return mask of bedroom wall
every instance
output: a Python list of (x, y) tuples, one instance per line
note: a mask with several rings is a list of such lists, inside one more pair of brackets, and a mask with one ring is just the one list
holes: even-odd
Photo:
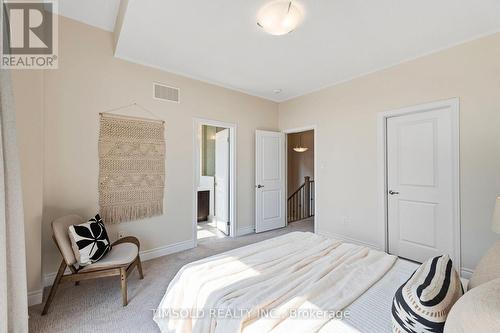
[(42, 195), (43, 187), (43, 119), (42, 107), (43, 103), (43, 72), (39, 70), (12, 70), (11, 74), (16, 120), (17, 140), (21, 170), (21, 181), (23, 196), (23, 203), (25, 226), (25, 239), (27, 274), (27, 286), (29, 293), (29, 301), (35, 303), (41, 301), (41, 273), (42, 269), (41, 264), (42, 251), (41, 246), (41, 234), (43, 199)]
[[(160, 70), (131, 63), (113, 57), (113, 37), (110, 33), (60, 16), (59, 27), (59, 70), (46, 71), (44, 78), (45, 146), (43, 237), (43, 268), (45, 274), (55, 272), (60, 259), (52, 240), (49, 225), (54, 218), (73, 213), (89, 217), (98, 211), (97, 179), (98, 175), (98, 156), (97, 145), (99, 125), (99, 112), (136, 102), (148, 109), (166, 121), (166, 174), (164, 216), (110, 226), (110, 236), (115, 238), (118, 231), (137, 236), (141, 242), (141, 250), (167, 251), (173, 247), (177, 249), (192, 245), (193, 135), (193, 117), (207, 118), (237, 124), (237, 225), (240, 232), (250, 232), (254, 227), (254, 133), (256, 129), (276, 130), (278, 126), (278, 111), (276, 103), (168, 73)], [(181, 104), (159, 101), (152, 98), (152, 81), (156, 81), (180, 88)], [(132, 110), (124, 112), (132, 116)]]
[[(500, 194), (500, 61), (500, 34), (496, 34), (386, 69), (279, 104), (280, 129), (285, 129), (313, 125), (317, 126), (317, 208), (318, 231), (340, 235), (377, 246), (382, 247), (381, 231), (383, 227), (377, 220), (377, 113), (403, 107), (456, 97), (460, 97), (461, 193), (461, 229), (462, 265), (467, 270), (474, 269), (481, 256), (500, 237), (491, 231), (491, 218), (495, 196)], [(349, 218), (347, 225), (341, 222), (344, 216)]]

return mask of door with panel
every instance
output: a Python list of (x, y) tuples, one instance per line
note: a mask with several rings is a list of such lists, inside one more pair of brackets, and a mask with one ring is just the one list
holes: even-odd
[(285, 182), (286, 178), (285, 169), (285, 135), (279, 132), (263, 131), (256, 131), (256, 182), (255, 186), (256, 214), (255, 218), (256, 232), (261, 232), (286, 226), (286, 209)]
[(423, 262), (429, 258), (447, 253), (453, 258), (457, 255), (454, 251), (454, 230), (456, 221), (454, 201), (454, 161), (453, 110), (448, 107), (422, 112), (387, 118), (387, 190), (389, 252), (398, 256), (419, 262)]

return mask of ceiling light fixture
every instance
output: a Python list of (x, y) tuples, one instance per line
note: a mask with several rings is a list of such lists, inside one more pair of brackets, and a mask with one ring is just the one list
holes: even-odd
[(260, 9), (257, 16), (257, 24), (269, 34), (277, 36), (286, 34), (296, 29), (298, 25), (302, 22), (303, 18), (302, 8), (294, 2), (289, 0), (274, 0)]
[(296, 147), (292, 149), (295, 150), (293, 151), (300, 153), (305, 152), (309, 149), (305, 147)]
[(294, 151), (300, 153), (306, 152), (309, 149), (306, 147), (302, 146), (302, 132), (299, 136), (299, 145), (294, 147), (293, 148)]

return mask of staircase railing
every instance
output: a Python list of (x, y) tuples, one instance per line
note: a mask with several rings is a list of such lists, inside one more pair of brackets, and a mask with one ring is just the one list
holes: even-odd
[(287, 203), (287, 210), (288, 222), (292, 222), (300, 220), (314, 216), (314, 210), (315, 206), (314, 202), (315, 186), (314, 180), (311, 180), (309, 176), (304, 178), (304, 182), (294, 193), (289, 196)]

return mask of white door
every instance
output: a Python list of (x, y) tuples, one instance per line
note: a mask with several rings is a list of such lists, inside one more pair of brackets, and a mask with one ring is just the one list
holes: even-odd
[(256, 182), (255, 186), (256, 190), (256, 232), (261, 232), (286, 226), (285, 199), (285, 138), (284, 133), (264, 131), (256, 131)]
[(454, 156), (454, 130), (453, 111), (449, 106), (440, 109), (390, 118), (387, 121), (387, 167), (389, 252), (398, 256), (419, 262), (438, 255), (449, 254), (456, 264), (458, 263), (454, 249), (456, 219), (454, 201), (454, 173), (456, 160)]
[(225, 234), (229, 236), (229, 158), (230, 145), (229, 138), (229, 129), (225, 129), (216, 133), (215, 144), (215, 217), (217, 228)]

